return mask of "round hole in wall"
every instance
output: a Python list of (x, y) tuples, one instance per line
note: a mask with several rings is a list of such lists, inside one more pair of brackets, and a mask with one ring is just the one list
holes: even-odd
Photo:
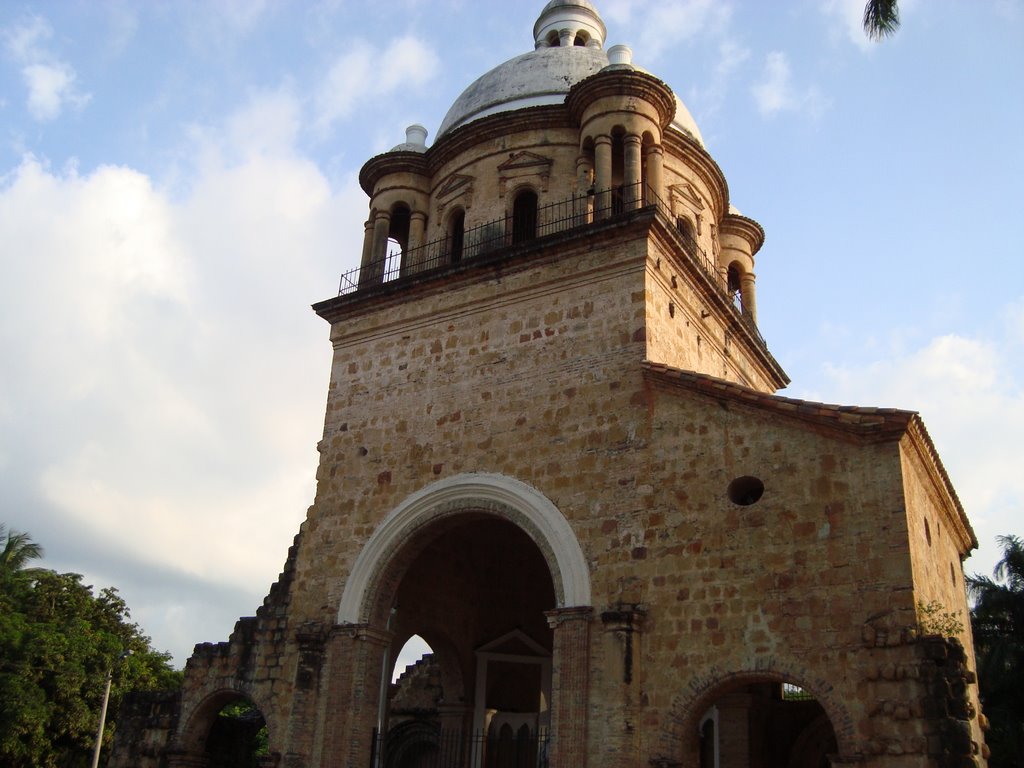
[(733, 503), (743, 506), (748, 506), (753, 504), (760, 500), (764, 492), (764, 483), (758, 478), (751, 476), (743, 476), (735, 479), (729, 484), (728, 491), (728, 496)]

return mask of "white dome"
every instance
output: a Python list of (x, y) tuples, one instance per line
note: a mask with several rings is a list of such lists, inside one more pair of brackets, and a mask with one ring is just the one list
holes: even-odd
[[(602, 48), (605, 36), (605, 27), (595, 7), (586, 0), (552, 0), (544, 8), (534, 27), (536, 50), (516, 57), (494, 68), (475, 81), (456, 100), (445, 116), (437, 133), (438, 138), (455, 129), (489, 115), (536, 106), (562, 104), (573, 85), (609, 66), (608, 54)], [(694, 119), (682, 101), (676, 96), (676, 113), (671, 125), (704, 146), (702, 137)], [(548, 40), (564, 29), (572, 30), (567, 44), (549, 44)], [(571, 42), (580, 31), (588, 38), (586, 46)]]
[(608, 65), (607, 54), (601, 49), (575, 46), (540, 48), (507, 61), (479, 78), (458, 97), (446, 115), (438, 131), (439, 137), (452, 130), (480, 118), (496, 113), (541, 105), (562, 104), (572, 85), (599, 71)]

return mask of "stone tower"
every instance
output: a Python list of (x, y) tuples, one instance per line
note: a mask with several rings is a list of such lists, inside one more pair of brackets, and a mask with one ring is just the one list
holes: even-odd
[[(359, 180), (370, 200), (359, 269), (343, 276), (340, 294), (313, 307), (330, 326), (333, 360), (315, 498), (281, 575), (255, 617), (240, 620), (228, 643), (197, 645), (177, 696), (135, 704), (111, 765), (210, 766), (213, 723), (225, 704), (241, 698), (254, 704), (268, 728), (267, 766), (355, 768), (546, 766), (554, 768), (981, 765), (985, 761), (969, 631), (932, 634), (919, 606), (968, 615), (961, 562), (977, 542), (919, 415), (912, 412), (810, 403), (775, 395), (789, 381), (758, 332), (754, 260), (765, 236), (759, 224), (732, 209), (725, 180), (686, 107), (663, 81), (632, 64), (628, 47), (605, 48), (606, 26), (587, 0), (551, 0), (534, 24), (534, 49), (482, 75), (451, 107), (429, 148), (423, 127), (411, 126), (405, 142), (365, 163)], [(392, 687), (393, 659), (414, 633), (432, 647), (432, 658)]]

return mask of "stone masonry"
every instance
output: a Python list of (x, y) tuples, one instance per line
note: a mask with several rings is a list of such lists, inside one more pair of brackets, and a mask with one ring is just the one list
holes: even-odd
[[(313, 307), (329, 326), (333, 355), (315, 497), (278, 581), (254, 618), (241, 619), (227, 643), (197, 645), (182, 690), (121, 730), (110, 766), (214, 766), (206, 744), (214, 718), (227, 702), (250, 700), (266, 720), (270, 748), (259, 764), (304, 768), (536, 765), (554, 768), (841, 766), (929, 768), (985, 765), (970, 629), (948, 636), (927, 634), (922, 605), (968, 617), (962, 562), (977, 541), (919, 415), (907, 411), (811, 403), (778, 396), (789, 380), (757, 331), (754, 258), (765, 237), (760, 225), (731, 209), (726, 182), (684, 106), (661, 80), (633, 66), (627, 50), (604, 51), (605, 25), (589, 1), (551, 0), (537, 19), (534, 50), (484, 75), (455, 103), (431, 148), (417, 125), (395, 150), (368, 160), (359, 179), (370, 199), (360, 271), (344, 280), (342, 293)], [(432, 660), (397, 689), (389, 687), (396, 654), (414, 633), (430, 643)]]

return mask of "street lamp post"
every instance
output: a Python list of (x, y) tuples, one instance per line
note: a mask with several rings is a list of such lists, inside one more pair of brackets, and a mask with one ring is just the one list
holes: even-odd
[[(97, 734), (95, 744), (91, 768), (98, 768), (103, 737), (114, 668), (114, 664), (111, 664), (106, 677), (105, 688), (103, 697)], [(133, 653), (131, 650), (126, 650), (118, 657), (117, 661), (122, 661)]]

